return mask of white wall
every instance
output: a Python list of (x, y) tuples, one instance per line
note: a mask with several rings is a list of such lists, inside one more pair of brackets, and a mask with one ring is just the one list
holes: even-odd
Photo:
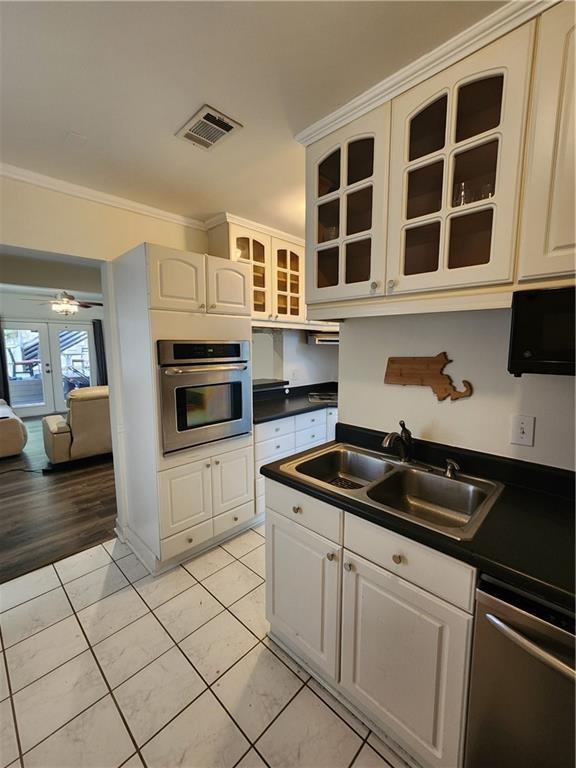
[(12, 254), (5, 254), (0, 252), (0, 283), (18, 286), (29, 286), (51, 288), (55, 290), (81, 291), (91, 293), (102, 293), (100, 265), (92, 267), (55, 260), (25, 257)]
[(282, 332), (258, 331), (254, 330), (252, 336), (252, 374), (254, 379), (270, 378), (283, 379), (283, 364), (282, 357), (283, 351)]
[[(339, 418), (342, 422), (384, 431), (397, 430), (399, 419), (404, 419), (417, 438), (569, 469), (574, 468), (574, 377), (565, 376), (526, 375), (518, 379), (507, 373), (510, 310), (492, 310), (348, 320), (340, 325), (340, 357)], [(453, 360), (444, 370), (461, 390), (463, 377), (473, 383), (474, 393), (469, 399), (439, 402), (429, 387), (384, 385), (384, 377), (388, 356), (431, 356), (443, 351)], [(510, 420), (513, 413), (536, 416), (535, 443), (532, 447), (510, 445)]]
[(283, 333), (284, 342), (283, 355), (283, 378), (289, 381), (291, 386), (302, 386), (311, 384), (338, 380), (338, 346), (328, 346), (308, 345), (306, 331), (286, 330)]

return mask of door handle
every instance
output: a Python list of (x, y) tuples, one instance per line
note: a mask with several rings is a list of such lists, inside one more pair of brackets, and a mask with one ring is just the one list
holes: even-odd
[(194, 374), (203, 374), (207, 372), (228, 371), (245, 371), (249, 367), (245, 364), (227, 364), (222, 365), (200, 365), (194, 368), (168, 368), (163, 371), (165, 376), (174, 376)]
[(543, 663), (573, 681), (576, 681), (576, 672), (570, 666), (543, 649), (527, 638), (506, 624), (494, 615), (487, 613), (486, 618), (494, 628), (512, 642)]

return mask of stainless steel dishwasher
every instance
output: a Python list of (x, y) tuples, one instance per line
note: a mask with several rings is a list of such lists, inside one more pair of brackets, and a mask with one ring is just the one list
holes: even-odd
[(465, 759), (465, 768), (570, 768), (574, 767), (575, 719), (574, 616), (491, 580), (482, 580), (476, 594), (476, 608)]

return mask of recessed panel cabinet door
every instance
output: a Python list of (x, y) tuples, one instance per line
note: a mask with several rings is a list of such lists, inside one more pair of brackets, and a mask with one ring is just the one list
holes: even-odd
[(147, 253), (149, 276), (149, 298), (150, 308), (196, 312), (204, 312), (206, 307), (205, 256), (201, 254), (154, 246), (147, 246)]
[(562, 2), (544, 13), (539, 20), (536, 61), (535, 65), (524, 197), (519, 254), (519, 279), (567, 275), (574, 272), (576, 255), (575, 192), (575, 45), (575, 26), (574, 3)]
[(343, 550), (343, 574), (341, 685), (370, 717), (427, 765), (454, 768), (461, 765), (462, 757), (469, 656), (472, 621), (471, 616), (387, 571)]
[(254, 496), (254, 463), (253, 448), (251, 447), (222, 455), (212, 460), (213, 512), (218, 515), (253, 500)]
[(266, 513), (266, 557), (267, 569), (266, 592), (266, 613), (272, 629), (285, 638), (295, 650), (335, 681), (338, 676), (340, 577), (341, 548), (323, 537), (267, 508)]
[(250, 266), (217, 257), (206, 256), (207, 303), (208, 312), (217, 314), (250, 315)]
[(507, 282), (513, 277), (524, 139), (535, 22), (530, 22), (392, 100), (387, 259), (387, 294)]
[(160, 472), (158, 476), (161, 517), (161, 532), (162, 538), (175, 534), (199, 523), (212, 518), (211, 464), (209, 460), (204, 460)]

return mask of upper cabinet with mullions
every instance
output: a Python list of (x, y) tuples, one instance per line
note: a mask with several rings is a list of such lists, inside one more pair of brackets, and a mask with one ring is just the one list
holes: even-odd
[(523, 145), (535, 22), (530, 22), (394, 99), (392, 103), (387, 264), (387, 294), (512, 281), (513, 273)]
[(384, 290), (384, 260), (386, 208), (385, 191), (387, 176), (388, 150), (390, 123), (390, 104), (385, 104), (310, 146), (307, 151), (307, 178), (306, 182), (307, 214), (306, 239), (308, 248), (306, 274), (306, 298), (309, 303), (382, 294)]

